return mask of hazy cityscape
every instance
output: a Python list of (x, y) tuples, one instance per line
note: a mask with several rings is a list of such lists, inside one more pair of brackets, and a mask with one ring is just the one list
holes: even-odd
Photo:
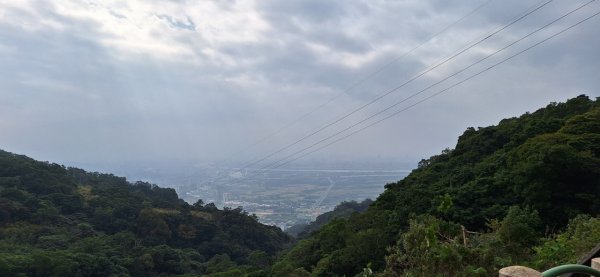
[(375, 199), (384, 189), (385, 184), (400, 180), (410, 172), (411, 163), (328, 163), (326, 164), (304, 164), (283, 168), (260, 171), (253, 168), (219, 167), (208, 164), (198, 164), (190, 166), (158, 165), (143, 167), (122, 166), (115, 172), (127, 177), (130, 181), (141, 180), (176, 189), (181, 198), (190, 203), (201, 200), (205, 203), (213, 203), (220, 208), (227, 207), (234, 208), (241, 207), (250, 214), (255, 214), (262, 223), (277, 226), (284, 230), (298, 223), (305, 223), (315, 219), (318, 215), (331, 210), (342, 201), (361, 201), (368, 198)]

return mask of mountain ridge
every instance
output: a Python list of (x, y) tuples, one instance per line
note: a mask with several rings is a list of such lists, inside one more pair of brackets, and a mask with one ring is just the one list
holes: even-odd
[[(568, 222), (580, 214), (599, 215), (600, 204), (597, 200), (600, 196), (600, 100), (591, 100), (584, 94), (563, 103), (553, 103), (532, 113), (526, 113), (521, 116), (501, 120), (498, 125), (480, 128), (468, 128), (459, 138), (455, 148), (443, 150), (441, 154), (425, 159), (406, 177), (398, 182), (387, 184), (385, 190), (364, 213), (354, 214), (347, 219), (335, 219), (306, 239), (301, 241), (272, 268), (282, 276), (296, 270), (310, 272), (315, 276), (355, 276), (367, 266), (378, 273), (393, 265), (387, 257), (395, 256), (389, 249), (406, 250), (401, 239), (414, 228), (424, 224), (430, 229), (447, 223), (431, 223), (437, 220), (464, 226), (468, 230), (479, 233), (489, 232), (494, 220), (501, 222), (508, 217), (510, 209), (516, 209), (512, 216), (519, 217), (523, 214), (539, 217), (540, 224), (529, 228), (538, 232), (539, 228), (558, 231), (564, 229)], [(532, 240), (525, 246), (530, 256), (516, 256), (508, 253), (507, 260), (531, 256), (535, 252)], [(486, 272), (490, 275), (496, 266), (509, 265), (506, 261), (496, 263), (490, 262)], [(435, 220), (422, 219), (426, 224), (417, 220), (420, 216), (434, 216)], [(400, 276), (402, 272), (392, 272), (392, 276)], [(455, 257), (459, 259), (470, 260), (465, 257)], [(400, 270), (411, 271), (411, 267)]]
[(294, 241), (278, 228), (260, 224), (255, 216), (250, 216), (239, 208), (219, 210), (212, 204), (205, 204), (200, 201), (191, 205), (180, 199), (173, 189), (160, 187), (144, 182), (129, 183), (125, 178), (95, 172), (91, 173), (75, 168), (67, 168), (58, 164), (36, 161), (25, 156), (0, 150), (0, 275), (11, 276), (22, 274), (29, 276), (101, 276), (116, 275), (149, 276), (185, 274), (211, 274), (233, 266), (244, 266), (258, 270), (268, 265), (277, 252), (288, 247)]

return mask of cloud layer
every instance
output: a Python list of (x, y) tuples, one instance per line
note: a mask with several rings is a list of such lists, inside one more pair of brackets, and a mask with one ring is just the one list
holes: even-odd
[[(218, 161), (268, 135), (335, 97), (333, 101), (261, 144), (233, 158), (241, 162), (262, 155), (332, 121), (337, 117), (410, 78), (430, 65), (507, 22), (538, 1), (421, 1), (366, 1), (305, 1), (66, 1), (0, 1), (0, 148), (50, 160), (71, 163), (158, 161)], [(594, 97), (600, 96), (598, 18), (594, 19), (478, 77), (375, 127), (309, 157), (313, 159), (371, 160), (388, 158), (411, 159), (428, 156), (454, 144), (456, 137), (468, 126), (482, 126), (584, 93)], [(528, 17), (389, 96), (304, 142), (316, 141), (391, 104), (462, 68), (584, 3), (580, 1), (553, 1)], [(600, 4), (593, 3), (534, 36), (411, 101), (427, 96), (599, 10)], [(433, 39), (428, 38), (483, 3), (482, 8)], [(365, 81), (356, 83), (387, 64), (385, 68)], [(404, 56), (407, 51), (424, 42), (423, 46)]]

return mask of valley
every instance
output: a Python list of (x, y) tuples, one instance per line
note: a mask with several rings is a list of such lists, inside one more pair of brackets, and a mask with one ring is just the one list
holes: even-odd
[(222, 168), (206, 165), (167, 167), (156, 165), (152, 167), (140, 168), (123, 166), (115, 171), (131, 180), (141, 180), (157, 184), (161, 186), (174, 188), (181, 198), (191, 204), (201, 199), (204, 203), (213, 203), (220, 208), (227, 207), (234, 208), (241, 207), (250, 214), (255, 214), (262, 224), (277, 226), (284, 230), (298, 223), (308, 223), (324, 212), (331, 211), (338, 204), (344, 201), (361, 201), (365, 199), (375, 199), (384, 189), (385, 184), (398, 181), (410, 173), (411, 163), (405, 163), (343, 164), (298, 165), (293, 167), (263, 171), (261, 174), (256, 174), (257, 169), (245, 169), (237, 167)]

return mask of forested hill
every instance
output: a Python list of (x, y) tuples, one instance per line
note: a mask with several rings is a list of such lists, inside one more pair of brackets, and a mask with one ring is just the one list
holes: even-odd
[(122, 178), (107, 174), (89, 173), (82, 170), (34, 160), (20, 155), (0, 151), (0, 276), (171, 276), (175, 275), (252, 276), (372, 276), (371, 269), (379, 276), (494, 276), (500, 267), (517, 264), (543, 269), (560, 263), (575, 262), (577, 258), (600, 242), (600, 186), (600, 101), (581, 96), (562, 103), (553, 103), (538, 111), (502, 121), (496, 126), (468, 129), (459, 138), (456, 146), (419, 163), (419, 167), (401, 181), (386, 185), (386, 190), (363, 212), (332, 220), (274, 261), (276, 253), (292, 244), (292, 239), (277, 228), (263, 225), (240, 209), (219, 210), (213, 205), (200, 202), (191, 205), (177, 198), (175, 191), (140, 182), (132, 184)]
[(231, 269), (260, 272), (269, 265), (276, 253), (291, 243), (291, 239), (278, 228), (260, 224), (255, 217), (248, 215), (240, 209), (219, 210), (212, 204), (205, 205), (201, 202), (190, 205), (178, 198), (173, 189), (162, 188), (143, 182), (129, 183), (123, 178), (107, 174), (90, 173), (74, 168), (66, 168), (60, 165), (36, 161), (28, 157), (0, 151), (0, 276), (166, 276), (182, 274), (209, 274)]
[[(401, 181), (386, 185), (386, 189), (364, 214), (353, 214), (350, 218), (333, 220), (307, 239), (300, 242), (273, 267), (273, 273), (281, 276), (311, 272), (315, 276), (353, 276), (367, 267), (385, 276), (493, 276), (499, 267), (514, 264), (526, 264), (542, 267), (563, 261), (575, 262), (578, 255), (600, 242), (600, 221), (583, 215), (599, 216), (600, 212), (600, 113), (600, 101), (580, 96), (563, 103), (553, 103), (537, 111), (501, 121), (498, 125), (482, 128), (468, 128), (458, 139), (457, 146), (420, 162), (418, 168)], [(463, 225), (468, 233), (460, 231)]]

